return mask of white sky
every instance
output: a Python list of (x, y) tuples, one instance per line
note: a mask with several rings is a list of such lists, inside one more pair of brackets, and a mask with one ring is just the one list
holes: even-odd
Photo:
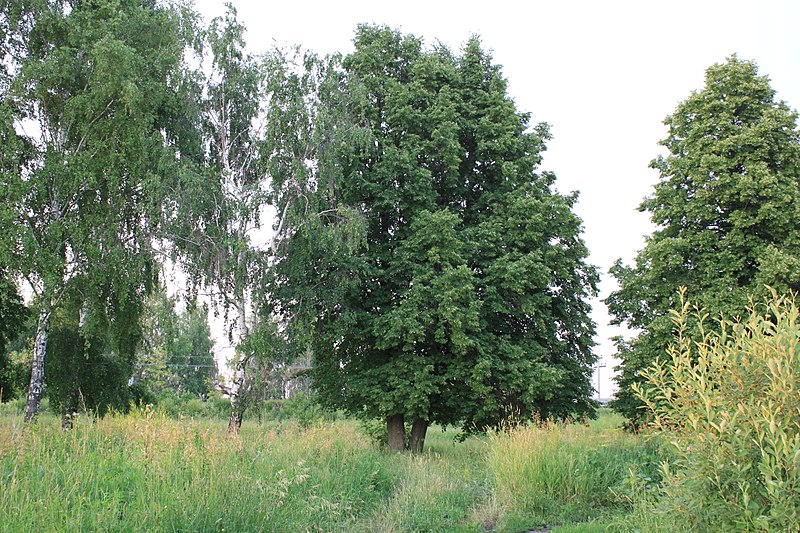
[[(800, 3), (792, 0), (740, 1), (736, 0), (608, 1), (419, 1), (318, 1), (270, 2), (262, 0), (232, 0), (246, 26), (248, 47), (254, 52), (264, 52), (275, 44), (297, 44), (320, 53), (351, 52), (353, 35), (358, 22), (385, 24), (423, 38), (426, 43), (443, 42), (456, 52), (471, 34), (478, 34), (503, 71), (519, 110), (532, 113), (532, 123), (549, 122), (554, 138), (550, 143), (541, 169), (556, 172), (560, 192), (580, 191), (580, 200), (575, 210), (584, 222), (584, 238), (591, 252), (590, 261), (602, 270), (601, 300), (615, 288), (606, 271), (618, 257), (629, 263), (652, 230), (647, 216), (636, 210), (659, 176), (647, 165), (662, 149), (656, 144), (667, 135), (662, 120), (694, 90), (702, 89), (706, 68), (734, 53), (757, 62), (761, 75), (768, 75), (779, 96), (795, 110), (800, 104)], [(609, 326), (605, 305), (597, 301), (592, 315), (598, 326), (597, 352), (608, 366), (601, 371), (601, 397), (610, 396), (613, 346), (608, 339), (619, 332)], [(222, 0), (196, 0), (196, 6), (207, 21), (225, 12)]]

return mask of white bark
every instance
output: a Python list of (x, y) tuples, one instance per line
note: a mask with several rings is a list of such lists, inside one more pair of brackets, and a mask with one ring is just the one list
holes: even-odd
[(290, 203), (289, 201), (286, 201), (282, 211), (279, 219), (279, 223), (277, 228), (273, 234), (270, 241), (270, 245), (269, 249), (271, 258), (275, 258), (277, 255), (277, 243), (284, 226), (287, 217), (287, 213)]
[(37, 324), (37, 328), (34, 345), (32, 366), (30, 383), (24, 418), (25, 422), (31, 422), (36, 416), (39, 410), (44, 386), (44, 369), (46, 350), (50, 327), (51, 307), (48, 305), (44, 305), (40, 312)]
[[(66, 284), (65, 274), (62, 270), (62, 279), (61, 286), (56, 291), (57, 297), (48, 296), (50, 288), (42, 281), (41, 296), (42, 306), (39, 313), (34, 344), (32, 366), (27, 400), (23, 419), (28, 423), (34, 420), (39, 411), (44, 388), (45, 370), (45, 358), (50, 329), (52, 312), (63, 294), (64, 285)], [(50, 217), (52, 222), (60, 221), (62, 215), (62, 208), (55, 191), (51, 191)]]
[[(244, 382), (246, 377), (246, 369), (249, 362), (248, 354), (238, 351), (237, 356), (237, 361), (234, 370), (232, 384), (230, 391), (231, 413), (228, 429), (229, 433), (236, 434), (240, 429), (243, 417), (245, 407), (242, 396)], [(244, 290), (239, 295), (235, 304), (238, 315), (237, 322), (239, 337), (239, 345), (246, 339), (249, 334), (249, 328), (247, 322), (247, 302)], [(240, 255), (239, 260), (243, 259)]]

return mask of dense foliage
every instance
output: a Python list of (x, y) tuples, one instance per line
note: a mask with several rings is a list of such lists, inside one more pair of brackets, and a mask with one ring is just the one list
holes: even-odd
[(80, 327), (84, 337), (112, 335), (114, 351), (135, 342), (139, 309), (153, 278), (152, 232), (159, 220), (163, 177), (168, 174), (172, 159), (163, 134), (171, 129), (166, 108), (173, 93), (168, 83), (181, 61), (183, 47), (175, 10), (147, 0), (132, 2), (109, 0), (63, 2), (38, 0), (24, 3), (29, 9), (18, 55), (13, 56), (17, 67), (7, 96), (17, 124), (28, 120), (34, 128), (17, 128), (29, 133), (25, 137), (26, 159), (17, 163), (15, 172), (4, 173), (3, 220), (8, 223), (0, 237), (0, 251), (12, 274), (25, 279), (34, 293), (38, 319), (26, 417), (35, 417), (44, 388), (45, 357), (51, 324), (63, 319)]
[[(5, 234), (17, 216), (9, 204), (11, 187), (17, 181), (29, 155), (30, 145), (15, 129), (14, 122), (20, 111), (10, 97), (11, 84), (14, 78), (13, 74), (18, 65), (22, 40), (26, 32), (26, 5), (22, 2), (11, 0), (1, 0), (0, 5), (0, 227)], [(0, 236), (0, 400), (5, 400), (15, 395), (12, 364), (6, 350), (21, 332), (27, 313), (17, 287), (15, 273), (9, 266), (13, 248)]]
[[(313, 382), (323, 402), (361, 416), (387, 418), (390, 442), (406, 421), (413, 422), (410, 444), (395, 436), (393, 447), (421, 448), (427, 423), (459, 424), (468, 432), (495, 426), (510, 417), (562, 417), (590, 415), (592, 326), (587, 298), (595, 293), (596, 272), (585, 260), (588, 252), (580, 237), (581, 224), (571, 209), (576, 197), (553, 191), (554, 175), (536, 172), (548, 133), (544, 123), (529, 129), (529, 115), (519, 112), (507, 94), (507, 84), (476, 38), (469, 41), (460, 57), (440, 46), (427, 51), (419, 40), (382, 27), (361, 26), (355, 38), (355, 51), (343, 60), (344, 82), (349, 89), (353, 148), (339, 152), (335, 161), (319, 166), (325, 185), (313, 191), (319, 216), (296, 225), (284, 238), (277, 268), (277, 298), (286, 320), (304, 321), (314, 327), (309, 342), (314, 357)], [(351, 244), (321, 247), (321, 240)]]
[(640, 210), (649, 212), (657, 228), (631, 267), (617, 263), (611, 271), (621, 287), (606, 300), (616, 323), (624, 323), (640, 333), (631, 341), (619, 341), (619, 356), (622, 360), (617, 408), (634, 420), (643, 412), (630, 386), (642, 380), (638, 373), (665, 352), (672, 339), (672, 325), (668, 310), (674, 307), (678, 287), (688, 287), (692, 301), (714, 313), (733, 317), (743, 312), (749, 298), (765, 294), (767, 284), (780, 292), (800, 289), (800, 227), (796, 222), (800, 213), (800, 137), (796, 123), (797, 115), (782, 102), (775, 102), (775, 92), (753, 63), (732, 57), (725, 63), (708, 68), (705, 87), (680, 104), (666, 122), (670, 133), (662, 143), (670, 152), (651, 163), (662, 175), (652, 195), (643, 201)]
[(15, 284), (4, 276), (0, 269), (0, 401), (5, 401), (15, 394), (13, 371), (11, 367), (11, 361), (6, 352), (10, 344), (16, 340), (23, 330), (27, 316), (27, 310), (24, 306)]

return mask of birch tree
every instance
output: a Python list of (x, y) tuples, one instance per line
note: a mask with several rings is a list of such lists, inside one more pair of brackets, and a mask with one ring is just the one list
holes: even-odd
[[(236, 11), (229, 5), (227, 14), (212, 21), (205, 37), (211, 63), (210, 74), (205, 78), (199, 122), (206, 141), (203, 160), (194, 172), (185, 174), (175, 203), (173, 241), (192, 280), (208, 290), (229, 323), (229, 336), (236, 348), (231, 384), (220, 386), (231, 398), (230, 433), (239, 432), (251, 382), (247, 372), (255, 358), (279, 352), (278, 344), (290, 334), (285, 328), (280, 332), (273, 322), (271, 297), (267, 288), (273, 285), (274, 265), (281, 240), (299, 228), (329, 220), (348, 220), (348, 210), (319, 206), (317, 190), (334, 191), (336, 166), (321, 162), (336, 159), (333, 153), (341, 148), (348, 135), (357, 133), (343, 126), (348, 120), (343, 103), (346, 98), (337, 56), (325, 58), (296, 49), (274, 50), (259, 59), (245, 53), (244, 26), (236, 19)], [(273, 210), (273, 228), (263, 227), (268, 208)]]
[(164, 151), (164, 106), (170, 92), (169, 79), (180, 64), (183, 46), (178, 32), (177, 13), (169, 6), (147, 1), (94, 0), (80, 1), (31, 1), (30, 28), (8, 96), (17, 110), (17, 130), (23, 130), (31, 151), (28, 165), (15, 174), (4, 176), (4, 217), (10, 227), (0, 238), (14, 274), (24, 279), (34, 292), (38, 315), (25, 420), (30, 421), (37, 415), (45, 383), (44, 368), (51, 322), (68, 293), (77, 293), (86, 304), (78, 307), (88, 318), (93, 305), (107, 315), (113, 312), (106, 297), (112, 292), (116, 302), (134, 302), (142, 297), (153, 271), (149, 237), (161, 203), (160, 173), (171, 158)]
[[(254, 247), (253, 234), (261, 228), (266, 200), (265, 174), (260, 156), (264, 133), (261, 92), (265, 88), (260, 62), (245, 51), (244, 26), (237, 20), (235, 9), (229, 4), (226, 15), (213, 19), (205, 33), (205, 45), (209, 52), (210, 68), (199, 89), (200, 103), (196, 120), (203, 138), (203, 153), (194, 170), (184, 173), (177, 193), (172, 220), (172, 231), (177, 253), (192, 281), (207, 290), (214, 304), (224, 312), (230, 339), (237, 347), (249, 337), (256, 315), (252, 311), (252, 280), (260, 259)], [(246, 407), (242, 392), (246, 387), (246, 371), (251, 357), (247, 352), (236, 349), (231, 385), (219, 384), (231, 399), (229, 433), (238, 433)]]

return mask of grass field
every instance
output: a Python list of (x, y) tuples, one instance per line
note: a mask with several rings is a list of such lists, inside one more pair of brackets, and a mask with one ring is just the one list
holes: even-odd
[(632, 497), (627, 491), (631, 471), (646, 472), (657, 458), (657, 446), (617, 429), (622, 420), (607, 411), (589, 425), (553, 425), (546, 428), (529, 427), (456, 442), (453, 433), (434, 428), (429, 433), (425, 453), (417, 456), (391, 453), (377, 448), (354, 421), (317, 423), (305, 429), (292, 422), (258, 424), (246, 421), (239, 438), (228, 438), (223, 420), (176, 420), (146, 409), (126, 415), (110, 416), (97, 421), (81, 417), (73, 431), (63, 432), (56, 417), (44, 414), (34, 427), (24, 428), (20, 416), (6, 413), (0, 416), (0, 532), (49, 531), (348, 531), (402, 532), (409, 531), (456, 532), (552, 530), (558, 532), (606, 531), (611, 523), (623, 523)]

